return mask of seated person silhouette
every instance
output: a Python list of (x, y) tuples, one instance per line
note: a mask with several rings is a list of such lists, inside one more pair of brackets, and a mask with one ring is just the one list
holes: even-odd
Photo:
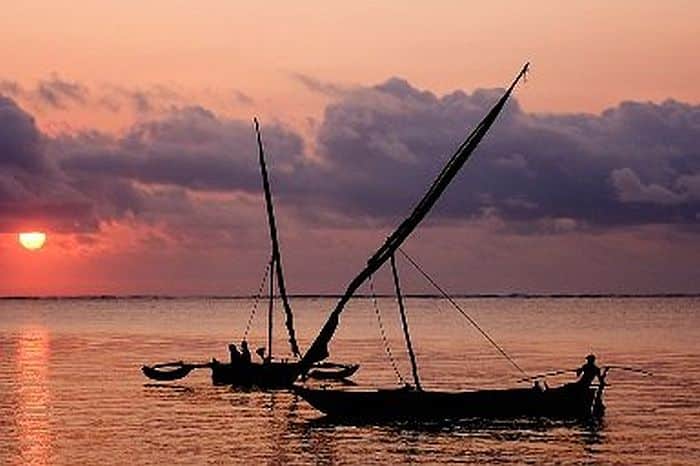
[(246, 340), (241, 341), (241, 361), (243, 364), (250, 365), (251, 363), (251, 356), (250, 352), (248, 348), (248, 345)]
[(228, 345), (228, 347), (230, 355), (230, 363), (233, 365), (239, 364), (241, 361), (241, 354), (236, 347), (236, 345), (232, 343)]

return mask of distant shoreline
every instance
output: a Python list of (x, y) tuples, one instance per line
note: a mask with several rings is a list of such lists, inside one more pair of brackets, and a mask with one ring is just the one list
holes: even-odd
[[(450, 295), (454, 298), (463, 299), (574, 299), (647, 298), (700, 298), (700, 292), (696, 293), (655, 293), (645, 294), (623, 293), (510, 293), (458, 294)], [(257, 298), (252, 295), (147, 295), (134, 294), (136, 295), (97, 295), (33, 296), (0, 296), (0, 301), (5, 300), (175, 300), (198, 299), (225, 300), (247, 300)], [(291, 294), (289, 298), (304, 299), (339, 299), (342, 295), (334, 294)], [(432, 299), (443, 298), (438, 294), (406, 294), (405, 298), (420, 299)], [(356, 294), (353, 298), (368, 299), (373, 295), (363, 294)], [(393, 294), (376, 294), (376, 298), (394, 298)]]

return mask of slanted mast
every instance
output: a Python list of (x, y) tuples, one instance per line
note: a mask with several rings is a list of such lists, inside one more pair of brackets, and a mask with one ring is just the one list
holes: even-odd
[[(289, 336), (290, 347), (293, 354), (298, 357), (302, 357), (296, 339), (292, 310), (288, 300), (284, 278), (275, 217), (269, 180), (264, 154), (262, 139), (258, 120), (255, 117), (254, 122), (259, 152), (259, 162), (261, 170), (263, 186), (266, 204), (266, 209), (270, 233), (272, 253), (271, 264), (273, 271), (273, 275), (276, 276), (279, 293), (281, 297), (286, 318), (285, 323)], [(270, 310), (268, 322), (268, 358), (272, 358), (271, 346), (272, 304), (270, 304)], [(271, 288), (271, 298), (272, 300), (273, 289)]]
[(500, 113), (516, 85), (529, 69), (528, 62), (518, 74), (506, 92), (460, 146), (443, 168), (423, 197), (414, 208), (412, 212), (387, 239), (368, 261), (367, 265), (351, 282), (331, 313), (318, 335), (300, 362), (299, 367), (300, 373), (306, 373), (314, 362), (320, 361), (328, 357), (328, 345), (334, 334), (339, 322), (339, 318), (347, 303), (361, 285), (387, 261), (421, 222), (474, 151), (488, 131)]

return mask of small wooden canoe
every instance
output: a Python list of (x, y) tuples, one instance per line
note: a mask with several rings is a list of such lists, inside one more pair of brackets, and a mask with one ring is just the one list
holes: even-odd
[(325, 363), (314, 365), (312, 370), (308, 374), (308, 378), (319, 380), (339, 380), (346, 379), (355, 374), (359, 368), (359, 364), (347, 364)]
[(198, 367), (202, 367), (202, 365), (192, 364), (187, 364), (180, 361), (175, 362), (165, 363), (150, 366), (145, 365), (141, 368), (144, 375), (151, 379), (159, 381), (169, 381), (181, 379), (187, 376), (194, 369)]

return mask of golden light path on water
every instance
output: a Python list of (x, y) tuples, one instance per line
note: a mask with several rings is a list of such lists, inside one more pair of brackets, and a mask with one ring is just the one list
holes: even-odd
[(17, 408), (15, 412), (15, 420), (17, 428), (19, 447), (23, 463), (27, 464), (40, 465), (50, 464), (50, 458), (52, 439), (50, 423), (50, 405), (51, 397), (49, 385), (49, 377), (50, 335), (48, 329), (41, 327), (30, 327), (22, 330), (19, 336), (16, 354), (17, 374), (20, 382), (16, 385), (17, 393)]

